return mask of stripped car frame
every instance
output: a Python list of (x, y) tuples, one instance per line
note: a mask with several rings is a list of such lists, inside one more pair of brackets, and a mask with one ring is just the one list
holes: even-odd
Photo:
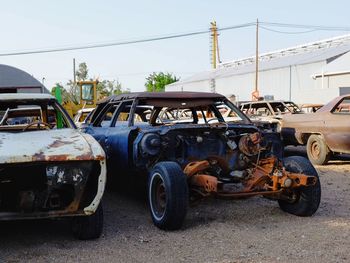
[[(163, 93), (133, 93), (110, 97), (100, 102), (93, 115), (89, 126), (85, 127), (85, 131), (95, 137), (105, 149), (110, 183), (121, 184), (123, 176), (130, 177), (134, 175), (148, 178), (148, 196), (152, 219), (155, 225), (163, 229), (178, 229), (183, 223), (187, 209), (188, 201), (211, 196), (222, 198), (239, 198), (260, 195), (277, 200), (284, 211), (301, 216), (310, 216), (317, 210), (320, 200), (320, 184), (317, 173), (308, 160), (302, 157), (290, 157), (283, 160), (283, 146), (277, 133), (259, 131), (244, 114), (225, 97), (219, 94), (192, 92), (165, 92)], [(230, 116), (226, 116), (225, 112), (230, 112)]]
[(100, 204), (104, 191), (106, 180), (106, 167), (104, 151), (100, 146), (91, 136), (79, 132), (68, 115), (53, 96), (45, 94), (0, 94), (1, 105), (0, 112), (0, 220), (34, 219), (43, 218), (74, 217), (72, 224), (74, 234), (81, 239), (87, 239), (96, 238), (101, 234), (103, 221), (103, 212)]

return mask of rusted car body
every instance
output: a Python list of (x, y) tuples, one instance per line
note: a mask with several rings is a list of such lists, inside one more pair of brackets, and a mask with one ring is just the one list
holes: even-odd
[(339, 153), (350, 153), (350, 94), (348, 94), (334, 99), (314, 113), (289, 116), (287, 116), (283, 119), (282, 126), (282, 134), (283, 140), (286, 145), (307, 145), (307, 153), (310, 160), (315, 164), (326, 164), (332, 155)]
[(300, 109), (294, 102), (288, 101), (279, 101), (257, 101), (243, 102), (239, 104), (240, 109), (259, 127), (265, 129), (269, 129), (275, 131), (280, 131), (280, 123), (282, 118), (286, 115), (292, 114), (303, 113)]
[(43, 218), (73, 217), (74, 232), (78, 238), (86, 239), (98, 237), (102, 231), (103, 215), (100, 204), (104, 191), (106, 179), (106, 168), (104, 151), (96, 141), (91, 136), (79, 132), (72, 121), (53, 96), (44, 94), (0, 94), (0, 210), (0, 220), (34, 219)]
[[(155, 225), (162, 229), (176, 229), (182, 226), (186, 213), (188, 202), (207, 197), (227, 198), (231, 199), (261, 195), (277, 200), (284, 211), (301, 216), (310, 216), (317, 210), (320, 199), (320, 184), (315, 170), (306, 158), (294, 157), (284, 160), (282, 154), (283, 148), (278, 134), (260, 132), (243, 113), (225, 97), (220, 94), (192, 92), (166, 92), (162, 93), (133, 93), (110, 97), (100, 102), (91, 119), (91, 124), (84, 130), (99, 141), (106, 153), (110, 184), (123, 184), (123, 177), (148, 178), (148, 198), (152, 219)], [(230, 112), (229, 116), (223, 116), (225, 112)], [(229, 118), (229, 122), (224, 121)]]

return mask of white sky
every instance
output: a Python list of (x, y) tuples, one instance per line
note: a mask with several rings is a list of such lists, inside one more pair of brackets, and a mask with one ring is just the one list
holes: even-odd
[[(100, 42), (115, 41), (207, 29), (211, 21), (216, 20), (219, 27), (223, 27), (250, 22), (254, 22), (258, 17), (260, 21), (335, 26), (350, 26), (349, 14), (350, 1), (305, 1), (296, 0), (290, 1), (254, 0), (219, 0), (215, 1), (203, 0), (181, 0), (107, 1), (69, 0), (53, 1), (36, 0), (26, 1), (1, 1), (0, 18), (1, 31), (0, 53), (54, 47), (70, 46)], [(209, 34), (187, 38), (174, 39), (155, 42), (86, 50), (44, 54), (4, 57), (0, 57), (0, 63), (17, 67), (30, 73), (40, 81), (45, 77), (45, 84), (50, 90), (56, 82), (66, 83), (72, 76), (72, 59), (76, 58), (77, 64), (84, 61), (88, 64), (90, 77), (99, 77), (103, 79), (119, 79), (123, 86), (134, 91), (144, 90), (145, 76), (154, 71), (164, 71), (173, 73), (181, 78), (185, 78), (197, 72), (209, 69)], [(219, 38), (219, 43), (222, 60), (227, 61), (254, 54), (255, 42), (255, 27), (222, 32)], [(344, 34), (347, 32), (332, 32), (318, 31), (306, 34), (278, 34), (261, 29), (260, 40), (260, 51), (264, 52)], [(284, 31), (292, 29), (279, 28)]]

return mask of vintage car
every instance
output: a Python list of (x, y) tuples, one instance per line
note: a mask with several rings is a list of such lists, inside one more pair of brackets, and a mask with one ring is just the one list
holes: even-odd
[(65, 111), (51, 95), (43, 94), (0, 94), (0, 220), (34, 219), (68, 217), (72, 219), (72, 231), (78, 239), (92, 239), (100, 236), (103, 224), (103, 214), (101, 201), (104, 191), (106, 179), (106, 164), (104, 151), (94, 138), (87, 134), (80, 133)]
[[(185, 217), (189, 201), (211, 196), (222, 198), (243, 198), (260, 195), (277, 200), (282, 210), (300, 216), (310, 216), (316, 212), (320, 201), (320, 184), (316, 171), (305, 157), (290, 157), (283, 160), (282, 153), (283, 149), (278, 133), (261, 133), (242, 112), (225, 97), (218, 94), (194, 92), (173, 92), (151, 93), (144, 92), (124, 94), (107, 98), (99, 103), (91, 119), (90, 125), (85, 127), (85, 131), (95, 137), (106, 151), (109, 183), (123, 184), (123, 177), (148, 178), (148, 200), (152, 218), (155, 225), (162, 229), (177, 229), (181, 227)], [(222, 112), (231, 110), (230, 122), (225, 122)]]
[(294, 102), (288, 101), (269, 101), (257, 101), (243, 102), (239, 103), (239, 107), (258, 127), (262, 128), (266, 127), (274, 131), (280, 131), (280, 123), (282, 118), (286, 115), (300, 113), (304, 113), (300, 109)]
[(338, 97), (333, 100), (313, 113), (287, 116), (283, 119), (282, 124), (281, 132), (285, 145), (306, 145), (307, 153), (309, 160), (314, 164), (322, 165), (327, 163), (333, 155), (340, 153), (350, 153), (350, 94)]

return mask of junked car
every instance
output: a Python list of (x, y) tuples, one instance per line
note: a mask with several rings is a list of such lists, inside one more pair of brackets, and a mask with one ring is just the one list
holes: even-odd
[(290, 101), (281, 101), (275, 100), (277, 101), (257, 101), (243, 102), (239, 104), (240, 109), (255, 123), (256, 123), (258, 127), (270, 129), (274, 131), (280, 131), (280, 122), (284, 115), (300, 113), (304, 113), (300, 109), (294, 102)]
[(103, 213), (101, 201), (104, 191), (106, 179), (106, 170), (105, 155), (103, 149), (90, 135), (81, 133), (76, 128), (73, 122), (53, 96), (45, 94), (0, 94), (0, 220), (38, 219), (68, 217), (72, 219), (72, 229), (75, 236), (81, 239), (90, 239), (99, 237), (102, 231), (103, 221)]
[(320, 165), (325, 164), (329, 161), (332, 156), (341, 153), (350, 153), (350, 94), (347, 95), (339, 96), (313, 113), (287, 116), (283, 119), (281, 132), (285, 145), (306, 145), (307, 153), (308, 157), (312, 163)]
[[(243, 113), (225, 97), (219, 94), (195, 92), (173, 92), (151, 93), (144, 92), (124, 94), (110, 97), (100, 102), (91, 118), (91, 124), (84, 130), (95, 137), (106, 151), (109, 183), (123, 184), (122, 177), (148, 178), (148, 201), (152, 219), (155, 225), (162, 229), (179, 229), (183, 223), (189, 202), (206, 197), (213, 197), (229, 199), (244, 198), (259, 195), (278, 201), (281, 210), (300, 216), (310, 216), (315, 213), (319, 205), (321, 192), (317, 172), (305, 157), (290, 157), (283, 159), (282, 152), (283, 148), (278, 133), (261, 133)], [(224, 107), (231, 111), (231, 121), (227, 123), (221, 113)]]

